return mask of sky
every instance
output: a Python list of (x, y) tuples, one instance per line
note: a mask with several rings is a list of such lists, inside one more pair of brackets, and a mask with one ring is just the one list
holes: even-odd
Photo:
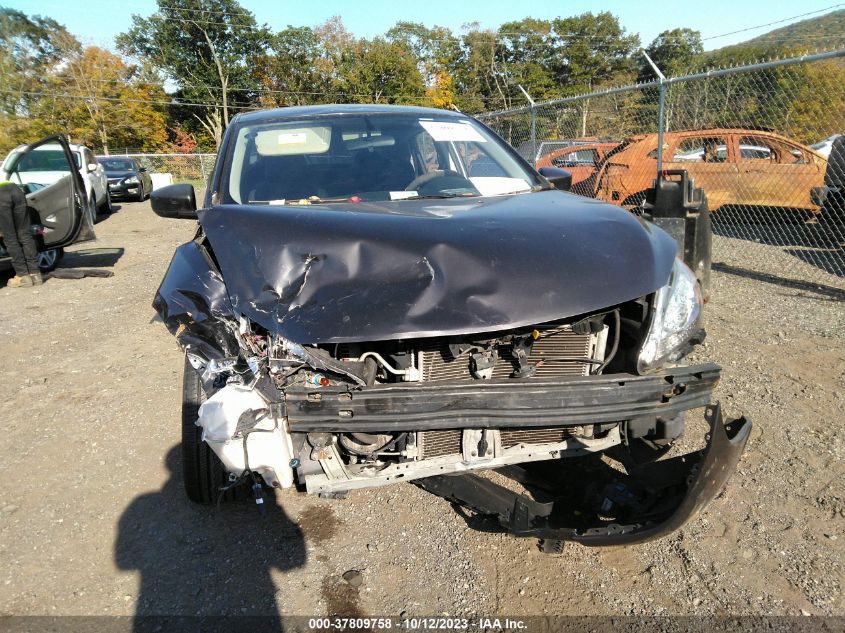
[[(630, 33), (638, 33), (644, 47), (664, 30), (681, 27), (700, 30), (706, 51), (739, 42), (782, 26), (844, 7), (845, 2), (836, 4), (835, 0), (813, 0), (797, 3), (793, 0), (711, 0), (707, 2), (628, 0), (608, 0), (604, 2), (573, 0), (567, 2), (543, 0), (527, 3), (511, 0), (425, 0), (421, 1), (378, 0), (241, 0), (241, 6), (253, 12), (259, 23), (266, 23), (276, 31), (288, 26), (316, 26), (336, 14), (341, 17), (348, 30), (357, 36), (370, 37), (382, 34), (398, 21), (421, 22), (428, 26), (446, 26), (459, 34), (463, 24), (478, 21), (483, 28), (496, 28), (504, 22), (530, 17), (545, 19), (575, 15), (586, 12), (610, 11), (618, 17), (622, 26)], [(0, 0), (0, 5), (28, 13), (49, 16), (63, 24), (84, 43), (114, 49), (113, 38), (130, 27), (132, 13), (147, 16), (156, 10), (156, 0), (134, 0), (116, 5), (113, 0)]]

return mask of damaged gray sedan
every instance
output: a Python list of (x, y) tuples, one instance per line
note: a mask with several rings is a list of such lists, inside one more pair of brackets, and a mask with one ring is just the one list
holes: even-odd
[[(190, 185), (172, 185), (152, 193), (153, 210), (165, 217), (199, 219), (195, 239), (177, 249), (153, 305), (185, 352), (183, 442), (185, 486), (190, 500), (208, 503), (252, 492), (259, 503), (266, 487), (295, 487), (322, 496), (340, 496), (352, 490), (410, 481), (483, 515), (493, 515), (505, 530), (555, 543), (569, 540), (596, 545), (642, 542), (678, 528), (720, 491), (740, 457), (751, 427), (746, 419), (724, 421), (710, 397), (721, 370), (714, 364), (684, 366), (677, 364), (701, 338), (701, 293), (694, 273), (676, 257), (677, 245), (664, 231), (617, 207), (567, 193), (569, 174), (549, 167), (537, 172), (488, 128), (464, 114), (431, 109), (387, 106), (314, 106), (238, 115), (228, 128), (200, 211)], [(684, 432), (686, 410), (705, 408), (707, 446), (696, 453), (672, 457), (673, 444)], [(524, 493), (477, 473), (492, 469), (521, 481)]]

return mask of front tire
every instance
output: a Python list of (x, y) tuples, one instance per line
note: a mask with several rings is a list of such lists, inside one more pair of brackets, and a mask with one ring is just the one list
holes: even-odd
[(113, 213), (113, 207), (110, 192), (107, 190), (103, 201), (97, 209), (97, 214), (95, 218), (101, 217), (99, 216), (104, 213), (110, 214)]
[(62, 248), (56, 248), (39, 252), (37, 258), (38, 267), (41, 273), (48, 273), (54, 270), (63, 256), (64, 252)]
[(221, 497), (221, 488), (229, 485), (229, 475), (221, 461), (206, 442), (202, 441), (202, 429), (195, 424), (200, 406), (207, 398), (196, 371), (185, 357), (183, 375), (182, 432), (181, 444), (184, 485), (187, 496), (192, 502), (208, 505), (217, 503), (218, 499), (225, 501), (235, 501), (247, 497), (247, 487), (241, 484), (224, 492)]
[(90, 216), (92, 227), (98, 221), (99, 217), (99, 209), (96, 202), (95, 194), (92, 192), (89, 202), (90, 212)]

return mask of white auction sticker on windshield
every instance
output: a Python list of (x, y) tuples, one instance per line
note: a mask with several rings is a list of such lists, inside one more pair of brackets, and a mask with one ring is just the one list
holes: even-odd
[(401, 200), (415, 197), (419, 195), (417, 191), (390, 191), (389, 194), (391, 200)]
[(299, 145), (307, 143), (307, 136), (305, 132), (283, 132), (278, 135), (278, 141), (279, 145)]
[(468, 124), (451, 122), (421, 120), (420, 125), (430, 134), (434, 141), (438, 142), (442, 141), (465, 142), (486, 142), (486, 140), (475, 128)]

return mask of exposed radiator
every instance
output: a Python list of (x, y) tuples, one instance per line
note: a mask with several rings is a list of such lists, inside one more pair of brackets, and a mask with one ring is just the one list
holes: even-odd
[[(528, 361), (535, 363), (545, 358), (566, 357), (578, 357), (597, 358), (598, 336), (589, 334), (575, 334), (568, 325), (544, 328), (538, 327), (540, 338), (534, 342)], [(423, 381), (466, 380), (471, 378), (468, 356), (453, 358), (446, 342), (430, 341), (419, 348), (420, 367)], [(535, 376), (540, 377), (587, 375), (590, 367), (587, 363), (551, 361), (538, 365)], [(508, 379), (517, 367), (510, 346), (500, 345), (498, 349), (498, 359), (493, 371), (493, 379)], [(599, 351), (603, 355), (603, 345)]]
[[(501, 445), (504, 450), (519, 445), (558, 443), (562, 442), (572, 435), (573, 430), (565, 428), (542, 427), (540, 428), (508, 428), (500, 430)], [(419, 459), (428, 459), (448, 455), (459, 455), (462, 451), (462, 430), (436, 430), (419, 432), (418, 437)]]
[(507, 449), (522, 444), (534, 444), (557, 443), (563, 442), (572, 435), (572, 430), (564, 428), (533, 428), (529, 429), (502, 429), (500, 432), (502, 448)]
[(427, 459), (446, 455), (461, 454), (462, 430), (439, 430), (437, 431), (427, 431), (418, 433), (418, 439), (419, 459)]

